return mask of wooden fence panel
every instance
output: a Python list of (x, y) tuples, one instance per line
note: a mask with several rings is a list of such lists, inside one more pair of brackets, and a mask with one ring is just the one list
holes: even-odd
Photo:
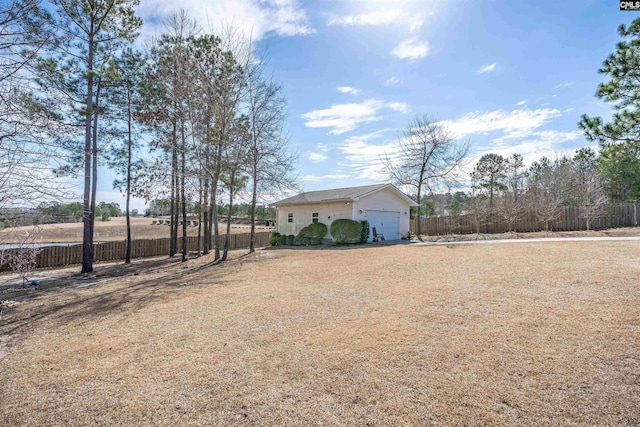
[[(37, 258), (37, 268), (46, 268), (80, 264), (82, 259), (82, 244), (67, 246), (50, 246), (41, 248)], [(138, 258), (168, 255), (170, 238), (146, 239), (132, 240), (132, 258)], [(98, 262), (118, 260), (124, 260), (126, 248), (125, 241), (114, 241), (94, 244), (94, 261)], [(229, 250), (248, 249), (250, 242), (250, 233), (232, 234), (229, 240)], [(256, 232), (255, 237), (255, 247), (265, 247), (269, 245), (269, 238), (270, 232)], [(188, 236), (187, 241), (187, 247), (190, 252), (195, 252), (198, 248), (198, 236)], [(10, 270), (9, 264), (0, 264), (0, 271), (6, 271)], [(224, 246), (225, 236), (219, 236), (219, 243), (221, 250)], [(182, 248), (182, 239), (178, 238), (178, 254)], [(19, 253), (20, 249), (7, 249), (2, 252), (14, 252)], [(202, 246), (204, 238), (200, 238), (200, 246)]]
[[(410, 221), (410, 230), (415, 233), (417, 229), (417, 221), (419, 221), (422, 234), (432, 236), (454, 234), (471, 234), (476, 233), (477, 227), (474, 215), (462, 215), (457, 217), (447, 216), (423, 218)], [(635, 227), (640, 226), (640, 203), (621, 203), (608, 205), (600, 213), (594, 217), (590, 227), (595, 230), (608, 228)], [(582, 207), (570, 206), (561, 209), (556, 221), (550, 221), (550, 229), (554, 231), (571, 231), (587, 229), (586, 219)], [(545, 222), (539, 221), (535, 211), (531, 210), (524, 213), (521, 220), (514, 224), (513, 230), (517, 232), (532, 232), (545, 230)], [(496, 218), (488, 218), (480, 223), (480, 232), (488, 234), (507, 232), (509, 228), (507, 223)]]

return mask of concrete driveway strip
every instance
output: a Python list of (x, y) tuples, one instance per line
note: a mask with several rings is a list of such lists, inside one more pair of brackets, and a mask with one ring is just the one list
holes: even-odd
[(618, 237), (563, 237), (521, 239), (507, 239), (485, 240), (463, 241), (441, 242), (411, 242), (412, 245), (445, 245), (468, 244), (482, 244), (505, 243), (523, 243), (546, 242), (595, 241), (640, 241), (640, 236), (622, 236)]

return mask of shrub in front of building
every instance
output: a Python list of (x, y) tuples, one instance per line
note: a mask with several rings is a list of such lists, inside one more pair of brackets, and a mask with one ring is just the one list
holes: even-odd
[(361, 239), (362, 225), (359, 221), (355, 221), (350, 219), (338, 219), (332, 222), (330, 230), (332, 236), (336, 244), (341, 245), (339, 244), (359, 243)]

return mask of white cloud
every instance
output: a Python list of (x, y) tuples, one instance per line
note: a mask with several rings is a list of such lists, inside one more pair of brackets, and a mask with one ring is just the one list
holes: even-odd
[(495, 63), (491, 63), (493, 64), (486, 64), (479, 68), (477, 72), (478, 75), (493, 71), (495, 68), (497, 64)]
[(384, 180), (389, 177), (385, 168), (385, 157), (393, 158), (396, 157), (397, 148), (395, 139), (385, 139), (379, 142), (373, 142), (381, 139), (383, 135), (394, 129), (383, 129), (372, 133), (349, 137), (338, 146), (343, 155), (343, 159), (340, 165), (347, 168), (353, 172), (354, 178), (358, 179), (379, 180)]
[(327, 109), (317, 110), (303, 114), (301, 117), (306, 120), (305, 125), (312, 128), (328, 127), (333, 129), (328, 133), (338, 135), (354, 129), (358, 126), (367, 123), (383, 119), (377, 113), (384, 105), (383, 101), (375, 100), (368, 100), (361, 103), (342, 104), (334, 105)]
[(398, 25), (408, 25), (409, 32), (415, 32), (423, 26), (426, 16), (431, 16), (432, 13), (425, 15), (422, 11), (416, 10), (418, 8), (407, 8), (407, 2), (403, 3), (398, 3), (398, 6), (405, 7), (405, 10), (395, 9), (384, 9), (352, 15), (332, 15), (327, 22), (327, 26), (375, 26), (395, 24)]
[(386, 86), (390, 86), (399, 85), (403, 83), (402, 80), (399, 79), (394, 76), (392, 76), (386, 80), (384, 84)]
[(333, 105), (327, 109), (315, 110), (301, 115), (300, 117), (306, 120), (305, 125), (312, 128), (333, 128), (328, 134), (339, 135), (352, 130), (363, 124), (369, 123), (383, 119), (379, 112), (384, 108), (400, 111), (408, 108), (406, 104), (398, 102), (385, 103), (379, 100), (371, 99), (359, 103), (341, 104)]
[(316, 163), (320, 163), (325, 161), (329, 158), (327, 156), (322, 154), (311, 152), (309, 153), (308, 154), (308, 159), (313, 162)]
[(545, 155), (553, 157), (556, 153), (564, 154), (562, 145), (572, 141), (581, 141), (582, 131), (541, 130), (555, 119), (560, 117), (564, 113), (556, 109), (540, 109), (532, 110), (524, 108), (510, 111), (499, 110), (485, 113), (470, 113), (456, 120), (446, 121), (441, 122), (453, 132), (456, 138), (463, 138), (472, 135), (480, 135), (489, 136), (489, 139), (483, 138), (489, 143), (482, 146), (475, 145), (475, 152), (469, 162), (469, 168), (473, 167), (483, 154), (492, 153), (508, 156), (514, 153), (522, 154), (527, 165)]
[[(306, 11), (298, 4), (298, 0), (217, 0), (212, 2), (204, 0), (182, 0), (179, 5), (182, 9), (188, 10), (191, 17), (207, 32), (212, 31), (219, 33), (225, 26), (230, 25), (256, 41), (261, 39), (270, 34), (282, 36), (307, 35), (315, 31), (310, 25)], [(169, 0), (142, 0), (137, 10), (145, 22), (142, 30), (143, 38), (147, 39), (161, 32), (164, 19), (176, 8), (176, 2)]]
[[(577, 146), (582, 146), (582, 132), (575, 130), (566, 131), (545, 129), (565, 112), (553, 109), (542, 109), (532, 110), (524, 108), (510, 111), (498, 110), (484, 113), (480, 112), (470, 113), (456, 120), (442, 121), (454, 134), (457, 139), (474, 135), (478, 138), (471, 138), (473, 152), (464, 168), (469, 173), (483, 154), (496, 153), (507, 157), (514, 153), (522, 154), (527, 165), (545, 155), (552, 158), (556, 155), (572, 154)], [(376, 132), (350, 136), (340, 143), (336, 148), (343, 156), (338, 165), (347, 170), (351, 171), (352, 179), (385, 180), (387, 176), (385, 165), (385, 156), (392, 161), (398, 157), (397, 144), (397, 129), (383, 129)], [(574, 140), (574, 148), (569, 147)]]
[(514, 105), (518, 106), (522, 106), (526, 105), (526, 102), (527, 101), (523, 100), (518, 102)]
[(337, 180), (351, 178), (351, 175), (347, 174), (343, 174), (337, 173), (339, 174), (332, 174), (317, 176), (319, 175), (306, 175), (301, 178), (302, 181), (309, 182), (319, 182), (327, 180)]
[(388, 107), (403, 114), (407, 114), (409, 112), (409, 108), (407, 103), (401, 102), (392, 102), (388, 104)]
[(492, 143), (497, 146), (503, 146), (510, 145), (515, 140), (522, 142), (535, 142), (542, 145), (548, 145), (559, 144), (570, 141), (576, 140), (583, 136), (583, 132), (578, 130), (572, 131), (542, 130), (527, 133), (523, 132), (513, 132), (500, 138), (493, 139)]
[(407, 59), (411, 61), (415, 61), (419, 59), (423, 58), (427, 56), (430, 50), (429, 44), (426, 42), (420, 41), (416, 38), (411, 38), (404, 40), (391, 51), (391, 54), (400, 59)]
[(565, 83), (561, 83), (555, 86), (554, 89), (561, 89), (569, 87), (573, 85), (575, 83), (573, 82), (563, 82)]
[(574, 153), (576, 148), (564, 148), (560, 145), (568, 142), (581, 140), (583, 133), (580, 131), (543, 130), (526, 133), (517, 134), (517, 133), (510, 134), (492, 140), (490, 145), (478, 147), (476, 155), (472, 164), (475, 165), (480, 157), (484, 154), (491, 153), (495, 153), (506, 157), (516, 153), (522, 154), (526, 165), (538, 160), (544, 155), (552, 159), (565, 154), (570, 155)]
[(332, 16), (327, 23), (328, 26), (369, 26), (384, 25), (394, 23), (402, 16), (402, 12), (399, 10), (381, 10), (373, 12), (353, 15), (337, 16)]
[(336, 89), (342, 93), (351, 94), (351, 95), (355, 95), (359, 94), (359, 90), (352, 87), (346, 86), (340, 86), (336, 88)]
[(457, 138), (462, 138), (472, 134), (481, 134), (487, 132), (502, 131), (508, 134), (514, 133), (525, 134), (544, 125), (552, 119), (557, 118), (563, 114), (557, 109), (545, 109), (530, 110), (525, 108), (511, 111), (497, 110), (486, 113), (470, 113), (456, 120), (441, 122), (445, 125), (452, 131)]
[(414, 32), (418, 30), (423, 26), (424, 22), (424, 18), (420, 15), (416, 15), (409, 19), (409, 25), (410, 23), (409, 30), (410, 32)]
[(324, 152), (328, 152), (332, 150), (332, 146), (331, 148), (328, 144), (320, 143), (316, 145), (316, 148), (320, 151)]

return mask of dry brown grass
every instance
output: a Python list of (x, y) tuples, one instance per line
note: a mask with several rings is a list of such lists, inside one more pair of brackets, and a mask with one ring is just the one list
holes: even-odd
[(619, 228), (599, 230), (558, 231), (523, 232), (523, 233), (516, 232), (488, 234), (454, 234), (434, 236), (422, 236), (422, 241), (435, 242), (462, 241), (491, 240), (515, 239), (553, 238), (570, 237), (617, 237), (640, 236), (640, 227), (626, 227), (624, 228)]
[[(82, 242), (82, 222), (78, 223), (49, 224), (40, 226), (41, 242)], [(124, 217), (115, 217), (107, 221), (96, 220), (94, 241), (117, 241), (124, 240), (126, 236), (126, 223)], [(131, 219), (132, 223), (132, 239), (141, 239), (169, 238), (170, 227), (166, 225), (152, 225), (153, 218), (136, 217)], [(23, 240), (10, 235), (14, 234), (20, 234), (20, 228), (30, 232), (33, 227), (18, 227), (18, 230), (0, 230), (0, 243), (18, 243)], [(251, 228), (247, 225), (240, 225), (232, 224), (232, 233), (248, 233)], [(197, 236), (198, 226), (188, 226), (188, 236)], [(220, 224), (220, 233), (226, 232), (226, 224)], [(257, 231), (266, 231), (265, 227), (257, 227)], [(178, 233), (182, 234), (182, 227)]]
[(638, 425), (640, 418), (640, 246), (635, 242), (561, 242), (511, 245), (413, 246), (401, 245), (354, 249), (265, 251), (221, 266), (201, 267), (204, 258), (185, 266), (161, 264), (122, 278), (109, 278), (90, 286), (52, 289), (18, 300), (4, 312), (0, 327), (5, 341), (11, 336), (7, 352), (0, 364), (0, 425), (86, 424), (169, 425)]

